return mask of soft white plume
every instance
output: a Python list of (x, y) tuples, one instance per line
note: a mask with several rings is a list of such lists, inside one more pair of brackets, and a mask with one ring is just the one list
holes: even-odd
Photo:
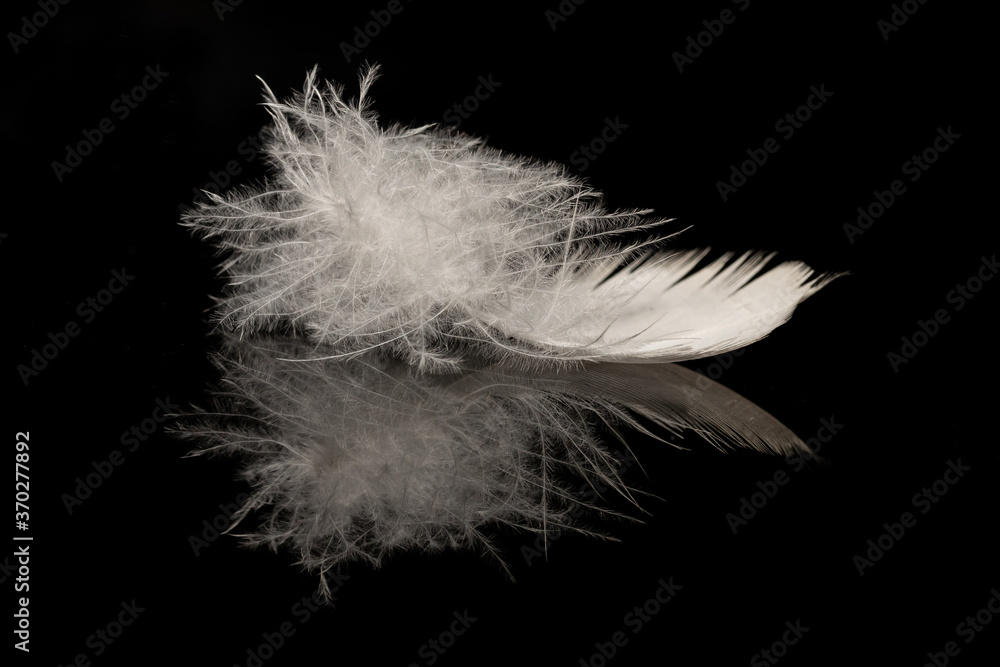
[(479, 355), (609, 359), (643, 358), (670, 361), (707, 356), (754, 342), (786, 319), (796, 305), (819, 287), (810, 270), (800, 263), (781, 264), (746, 286), (766, 262), (762, 255), (749, 255), (727, 265), (724, 257), (683, 281), (702, 253), (661, 253), (601, 284), (624, 260), (635, 259), (643, 249), (619, 241), (619, 234), (668, 222), (642, 217), (643, 211), (605, 211), (600, 195), (562, 166), (506, 154), (442, 127), (380, 128), (366, 98), (376, 70), (364, 74), (357, 104), (347, 103), (334, 85), (320, 86), (311, 71), (302, 94), (283, 104), (267, 89), (266, 104), (275, 122), (266, 150), (276, 176), (265, 187), (239, 189), (187, 215), (187, 223), (232, 253), (224, 265), (231, 287), (219, 311), (220, 320), (241, 332), (272, 331), (292, 322), (345, 356), (380, 347), (432, 371), (459, 364), (473, 343)]
[(216, 413), (199, 413), (185, 431), (208, 442), (207, 449), (242, 453), (255, 494), (245, 510), (271, 508), (253, 540), (295, 546), (307, 567), (321, 571), (357, 557), (378, 563), (387, 552), (400, 547), (489, 546), (483, 529), (493, 522), (540, 530), (565, 524), (574, 495), (555, 468), (628, 492), (593, 427), (598, 421), (642, 430), (638, 415), (673, 433), (692, 428), (714, 444), (788, 453), (805, 445), (774, 418), (726, 388), (672, 363), (731, 351), (765, 337), (828, 280), (797, 261), (767, 267), (772, 256), (750, 253), (707, 261), (707, 251), (651, 251), (648, 244), (623, 243), (621, 233), (656, 227), (669, 221), (645, 218), (646, 211), (607, 211), (599, 194), (561, 166), (503, 153), (443, 127), (380, 127), (366, 97), (376, 70), (364, 73), (357, 103), (346, 102), (339, 89), (308, 74), (304, 92), (283, 104), (266, 88), (266, 104), (275, 122), (265, 151), (275, 171), (268, 184), (219, 195), (186, 216), (185, 223), (229, 252), (222, 268), (230, 282), (216, 315), (229, 336), (217, 360), (227, 386)]

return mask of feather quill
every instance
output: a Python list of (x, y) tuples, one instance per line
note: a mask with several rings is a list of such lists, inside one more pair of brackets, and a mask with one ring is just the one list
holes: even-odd
[(215, 315), (225, 341), (216, 359), (225, 385), (213, 412), (193, 412), (182, 432), (203, 442), (202, 451), (240, 454), (254, 494), (239, 516), (261, 509), (266, 515), (248, 539), (273, 546), (292, 545), (307, 568), (321, 572), (358, 558), (378, 565), (395, 548), (489, 547), (487, 527), (498, 522), (537, 531), (571, 526), (568, 509), (578, 501), (565, 475), (604, 483), (631, 497), (595, 427), (598, 423), (646, 431), (642, 417), (669, 435), (691, 429), (719, 447), (744, 446), (785, 455), (806, 446), (774, 417), (733, 392), (674, 363), (719, 354), (756, 342), (789, 318), (795, 307), (831, 280), (797, 261), (772, 265), (772, 256), (757, 252), (708, 260), (708, 251), (666, 251), (623, 241), (623, 234), (667, 224), (642, 210), (608, 211), (599, 193), (562, 166), (504, 153), (444, 127), (381, 126), (367, 97), (377, 69), (363, 72), (357, 102), (346, 101), (341, 89), (309, 73), (302, 93), (283, 103), (265, 86), (265, 104), (274, 122), (265, 148), (274, 176), (262, 186), (237, 188), (187, 213), (184, 223), (228, 254), (221, 268), (229, 282)]

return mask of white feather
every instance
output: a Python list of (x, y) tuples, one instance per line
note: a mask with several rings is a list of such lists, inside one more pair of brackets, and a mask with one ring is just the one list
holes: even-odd
[(321, 572), (359, 558), (377, 564), (394, 549), (477, 545), (489, 551), (488, 526), (499, 523), (543, 531), (570, 526), (569, 509), (581, 500), (556, 469), (630, 493), (593, 428), (598, 421), (645, 431), (640, 416), (672, 434), (690, 428), (719, 447), (740, 445), (787, 455), (805, 445), (765, 411), (722, 386), (672, 363), (727, 352), (758, 340), (787, 320), (796, 306), (829, 281), (797, 261), (765, 268), (772, 256), (752, 253), (707, 261), (708, 251), (650, 252), (647, 244), (623, 244), (617, 235), (669, 222), (642, 217), (647, 211), (608, 212), (596, 192), (561, 166), (503, 153), (444, 128), (380, 126), (366, 99), (376, 70), (363, 74), (358, 102), (349, 104), (332, 84), (321, 89), (312, 71), (302, 94), (283, 104), (267, 89), (266, 104), (275, 122), (266, 149), (275, 174), (263, 187), (234, 190), (185, 216), (185, 223), (230, 253), (221, 267), (230, 283), (216, 315), (226, 337), (218, 362), (227, 390), (219, 394), (216, 412), (194, 414), (183, 432), (207, 443), (203, 449), (242, 455), (254, 495), (240, 516), (264, 509), (264, 520), (248, 537), (256, 543), (294, 546), (306, 567)]
[[(347, 104), (333, 85), (321, 91), (312, 72), (307, 79), (304, 93), (288, 103), (279, 103), (269, 91), (265, 99), (275, 123), (265, 150), (277, 171), (272, 181), (261, 188), (245, 188), (211, 200), (186, 216), (185, 222), (232, 253), (223, 266), (231, 285), (218, 313), (220, 321), (245, 333), (276, 330), (288, 322), (303, 327), (315, 341), (332, 346), (346, 356), (381, 347), (432, 371), (455, 367), (471, 340), (487, 346), (498, 337), (495, 327), (511, 312), (559, 289), (567, 270), (593, 265), (602, 267), (635, 255), (637, 247), (613, 243), (616, 233), (658, 226), (665, 221), (641, 219), (639, 211), (608, 212), (601, 205), (599, 195), (561, 166), (503, 153), (442, 128), (380, 128), (364, 97), (376, 73), (373, 68), (362, 79), (359, 103)], [(493, 348), (495, 354), (530, 350), (530, 344), (507, 343)], [(602, 311), (608, 306), (595, 301), (592, 306)]]

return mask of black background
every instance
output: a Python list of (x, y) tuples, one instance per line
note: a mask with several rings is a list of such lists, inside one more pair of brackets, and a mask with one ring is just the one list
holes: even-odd
[[(553, 28), (545, 12), (559, 10), (557, 0), (534, 5), (409, 3), (348, 63), (342, 48), (386, 3), (243, 2), (228, 12), (208, 2), (68, 3), (15, 52), (9, 38), (39, 6), (19, 1), (4, 9), (6, 97), (1, 116), (7, 191), (0, 257), (7, 289), (5, 438), (31, 433), (31, 664), (70, 664), (80, 652), (98, 664), (247, 665), (249, 651), (289, 620), (296, 631), (265, 664), (431, 664), (420, 649), (465, 610), (477, 620), (435, 664), (603, 664), (592, 655), (619, 630), (629, 638), (608, 665), (747, 664), (797, 620), (810, 629), (778, 664), (923, 664), (951, 640), (961, 648), (954, 665), (991, 664), (1000, 647), (1000, 618), (967, 643), (955, 626), (984, 607), (1000, 580), (996, 557), (997, 434), (983, 426), (995, 411), (995, 279), (959, 310), (946, 296), (996, 253), (991, 91), (985, 9), (929, 1), (885, 40), (877, 24), (894, 10), (888, 1), (845, 10), (836, 3), (664, 3), (662, 8), (589, 0)], [(69, 515), (62, 498), (120, 443), (121, 434), (152, 415), (158, 397), (182, 406), (203, 402), (211, 379), (208, 297), (222, 288), (212, 250), (177, 225), (179, 207), (236, 159), (242, 184), (266, 175), (262, 159), (247, 160), (238, 147), (266, 123), (258, 74), (282, 97), (298, 87), (311, 66), (355, 92), (357, 71), (366, 59), (384, 68), (372, 94), (382, 119), (410, 124), (437, 122), (489, 75), (501, 84), (460, 126), (501, 149), (566, 163), (616, 117), (628, 127), (582, 172), (617, 207), (649, 207), (691, 229), (676, 240), (678, 246), (773, 250), (823, 271), (850, 272), (801, 306), (791, 322), (735, 359), (719, 380), (766, 408), (805, 438), (815, 436), (824, 418), (843, 425), (822, 451), (828, 465), (795, 472), (779, 459), (751, 453), (720, 454), (690, 435), (684, 451), (634, 439), (644, 471), (629, 480), (646, 491), (644, 523), (606, 525), (620, 543), (563, 535), (529, 565), (521, 553), (531, 535), (497, 533), (517, 582), (476, 553), (402, 554), (378, 571), (350, 568), (335, 605), (302, 624), (291, 608), (317, 585), (288, 554), (246, 550), (226, 535), (195, 554), (189, 541), (244, 490), (231, 461), (182, 458), (188, 447), (159, 428)], [(770, 136), (782, 147), (726, 202), (715, 185)], [(735, 536), (725, 518), (780, 469), (791, 479)], [(908, 188), (868, 230), (850, 242), (843, 226), (897, 178)], [(917, 523), (860, 577), (853, 559), (907, 510)], [(72, 319), (81, 332), (25, 386), (17, 369)], [(951, 319), (896, 373), (886, 357), (942, 307)], [(681, 73), (672, 57), (727, 7), (737, 18)], [(106, 116), (116, 128), (60, 182), (51, 167)], [(932, 144), (940, 126), (961, 136), (916, 183), (901, 173), (903, 163)], [(684, 588), (636, 634), (623, 618), (670, 577)], [(115, 117), (110, 104), (157, 65), (169, 74), (125, 120)], [(834, 94), (790, 139), (779, 136), (774, 124), (822, 85)], [(100, 656), (87, 639), (132, 599), (145, 610)], [(135, 278), (92, 322), (83, 323), (76, 305), (99, 292), (122, 266)], [(910, 500), (959, 460), (971, 469), (924, 515)], [(13, 575), (4, 575), (3, 591), (14, 608)], [(688, 364), (707, 371), (720, 359)]]

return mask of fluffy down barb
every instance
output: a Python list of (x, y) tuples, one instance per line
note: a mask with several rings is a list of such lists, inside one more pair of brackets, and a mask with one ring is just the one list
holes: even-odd
[[(348, 355), (376, 348), (388, 349), (424, 368), (438, 369), (459, 363), (470, 342), (480, 342), (480, 353), (535, 355), (540, 347), (549, 356), (577, 358), (624, 358), (635, 350), (647, 355), (658, 342), (697, 338), (699, 331), (656, 328), (634, 340), (634, 312), (619, 305), (629, 301), (641, 308), (648, 306), (650, 269), (595, 292), (593, 281), (639, 253), (640, 248), (615, 241), (620, 232), (658, 226), (667, 221), (643, 218), (640, 211), (608, 212), (599, 195), (562, 167), (502, 153), (444, 128), (380, 128), (366, 98), (375, 70), (363, 76), (358, 102), (349, 105), (334, 86), (321, 87), (311, 72), (302, 94), (283, 104), (268, 90), (265, 102), (275, 122), (265, 151), (275, 168), (275, 177), (263, 188), (237, 190), (188, 214), (185, 222), (231, 253), (223, 268), (231, 283), (217, 315), (224, 324), (245, 333), (274, 330), (287, 321), (303, 327), (313, 339)], [(654, 282), (661, 285), (678, 278), (677, 269), (688, 265), (663, 257), (646, 263), (664, 270)], [(809, 294), (802, 275), (788, 275), (789, 286), (799, 290), (790, 307)], [(599, 341), (593, 338), (614, 321), (620, 328)], [(714, 312), (723, 318), (730, 311), (721, 307)]]
[(259, 519), (247, 540), (296, 550), (306, 568), (322, 573), (354, 559), (378, 565), (394, 549), (476, 547), (490, 551), (489, 526), (505, 525), (544, 532), (569, 526), (581, 483), (615, 489), (631, 500), (615, 459), (601, 443), (598, 426), (636, 429), (661, 438), (692, 430), (719, 448), (742, 447), (786, 455), (806, 449), (801, 440), (765, 411), (733, 392), (674, 363), (731, 351), (759, 340), (789, 319), (795, 308), (831, 280), (797, 261), (775, 264), (762, 252), (710, 259), (707, 251), (652, 251), (652, 243), (625, 243), (623, 234), (670, 222), (644, 217), (648, 211), (608, 211), (599, 194), (560, 165), (509, 155), (445, 128), (380, 126), (367, 98), (376, 69), (364, 72), (356, 102), (310, 73), (302, 93), (283, 103), (266, 87), (265, 104), (273, 120), (265, 151), (274, 173), (265, 185), (234, 190), (188, 213), (183, 222), (227, 254), (221, 270), (229, 282), (215, 314), (224, 342), (216, 361), (224, 383), (215, 411), (188, 414), (181, 432), (200, 441), (203, 451), (241, 455), (254, 494), (239, 516)]

